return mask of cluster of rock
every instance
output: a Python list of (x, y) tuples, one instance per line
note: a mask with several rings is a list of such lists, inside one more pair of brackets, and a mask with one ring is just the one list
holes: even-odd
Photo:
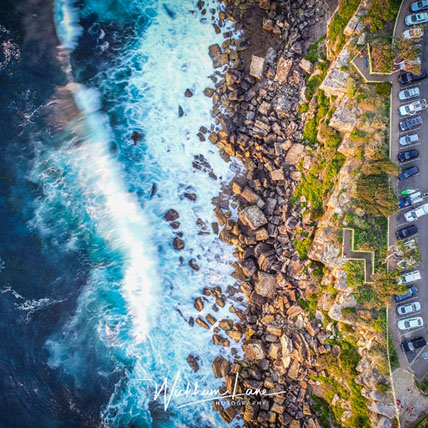
[[(216, 402), (215, 407), (226, 422), (231, 422), (240, 412), (247, 427), (276, 427), (281, 426), (317, 428), (321, 426), (311, 406), (311, 375), (315, 376), (323, 369), (318, 357), (330, 352), (341, 353), (338, 346), (333, 350), (326, 342), (330, 335), (321, 329), (322, 315), (311, 321), (297, 302), (299, 297), (313, 294), (314, 288), (309, 275), (314, 268), (309, 263), (300, 261), (292, 240), (301, 238), (297, 230), (313, 234), (314, 226), (290, 200), (295, 186), (302, 178), (297, 166), (305, 156), (305, 145), (301, 142), (303, 125), (296, 114), (298, 105), (305, 97), (305, 73), (312, 73), (312, 64), (301, 57), (309, 26), (318, 21), (323, 11), (321, 3), (313, 1), (274, 2), (261, 0), (257, 6), (255, 2), (231, 1), (222, 16), (239, 21), (240, 14), (249, 8), (256, 7), (258, 12), (263, 14), (258, 31), (277, 39), (277, 43), (267, 44), (264, 54), (249, 54), (254, 45), (249, 34), (237, 40), (228, 37), (223, 44), (210, 46), (209, 54), (216, 69), (226, 66), (224, 72), (217, 71), (213, 78), (215, 89), (207, 88), (203, 93), (213, 99), (213, 111), (218, 127), (210, 132), (202, 127), (199, 136), (202, 140), (206, 138), (219, 147), (225, 159), (235, 156), (244, 163), (247, 173), (235, 180), (230, 190), (239, 204), (238, 220), (232, 219), (224, 201), (215, 208), (221, 239), (237, 246), (234, 278), (239, 280), (248, 303), (245, 313), (230, 306), (240, 323), (227, 319), (218, 321), (212, 314), (198, 316), (195, 321), (203, 328), (213, 330), (213, 344), (228, 347), (233, 342), (242, 344), (246, 360), (229, 361), (219, 356), (213, 363), (214, 375), (225, 380), (225, 389), (238, 394), (249, 390), (266, 389), (265, 393), (252, 399), (247, 396), (243, 400), (231, 399), (229, 407)], [(204, 302), (211, 296), (217, 305), (224, 306), (225, 298), (219, 288), (203, 290), (204, 296), (195, 300), (195, 309), (201, 313), (204, 309)], [(216, 25), (222, 27), (221, 19)]]

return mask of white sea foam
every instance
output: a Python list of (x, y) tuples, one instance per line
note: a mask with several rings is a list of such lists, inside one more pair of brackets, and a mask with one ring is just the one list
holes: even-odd
[(75, 48), (79, 37), (83, 32), (83, 30), (79, 24), (79, 16), (78, 9), (73, 4), (73, 0), (55, 0), (54, 5), (54, 9), (56, 25), (57, 34), (60, 41), (63, 46), (71, 50)]
[[(86, 137), (78, 141), (69, 141), (58, 151), (41, 154), (32, 179), (43, 183), (46, 197), (39, 201), (33, 224), (46, 236), (71, 250), (86, 241), (93, 266), (89, 281), (79, 297), (75, 315), (64, 328), (64, 333), (49, 340), (51, 366), (63, 368), (79, 380), (85, 376), (85, 345), (88, 341), (100, 352), (105, 352), (126, 374), (126, 382), (118, 385), (102, 415), (106, 426), (123, 426), (131, 422), (152, 421), (149, 403), (153, 396), (148, 377), (161, 383), (164, 377), (171, 379), (181, 369), (183, 382), (199, 382), (213, 388), (221, 385), (211, 373), (211, 364), (220, 349), (212, 345), (212, 332), (188, 324), (189, 318), (199, 316), (193, 306), (193, 298), (200, 296), (203, 287), (219, 286), (224, 290), (234, 282), (232, 276), (233, 249), (219, 240), (212, 232), (211, 223), (215, 221), (212, 200), (221, 190), (221, 183), (229, 182), (240, 165), (235, 161), (227, 165), (220, 157), (217, 148), (207, 141), (201, 142), (196, 135), (201, 125), (210, 126), (212, 101), (202, 94), (203, 88), (214, 85), (208, 77), (213, 71), (207, 47), (223, 40), (189, 0), (149, 3), (129, 2), (129, 7), (148, 15), (151, 24), (141, 29), (141, 35), (116, 66), (100, 77), (100, 89), (112, 107), (107, 116), (121, 118), (110, 133), (105, 114), (100, 112), (99, 95), (93, 90), (81, 86), (75, 88), (76, 101), (84, 116), (82, 123), (75, 125), (75, 132), (85, 132)], [(221, 423), (209, 404), (177, 410), (171, 403), (172, 420), (164, 426), (184, 426), (208, 423), (217, 427)], [(175, 233), (162, 217), (169, 208), (177, 209), (186, 249), (179, 252), (171, 248)], [(212, 312), (217, 319), (233, 318), (228, 306), (213, 313), (212, 302), (207, 301), (202, 316)], [(207, 160), (218, 180), (191, 165), (200, 154)], [(195, 375), (185, 361), (189, 353), (200, 356), (200, 369)], [(130, 137), (135, 130), (144, 136), (135, 147)], [(61, 232), (71, 224), (78, 225), (71, 235)], [(195, 272), (187, 264), (193, 258), (201, 269)], [(195, 192), (197, 200), (191, 201), (184, 197), (184, 192)], [(72, 35), (76, 20), (72, 20), (71, 28), (58, 31)], [(188, 87), (195, 95), (189, 99), (183, 95)], [(110, 149), (113, 139), (118, 149), (114, 156)], [(57, 216), (58, 204), (68, 215)], [(67, 24), (63, 18), (56, 23), (61, 27)], [(150, 198), (153, 182), (158, 189)], [(179, 105), (185, 116), (178, 118)], [(94, 2), (90, 11), (95, 11), (98, 3)], [(127, 302), (123, 307), (119, 295)], [(75, 333), (85, 327), (85, 332)]]

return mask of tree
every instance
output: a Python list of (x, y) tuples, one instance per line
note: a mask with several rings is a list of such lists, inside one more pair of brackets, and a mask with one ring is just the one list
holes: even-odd
[(391, 174), (398, 175), (400, 171), (399, 167), (389, 159), (385, 158), (380, 160), (372, 162), (366, 163), (362, 166), (361, 172), (365, 175), (378, 175), (385, 174), (389, 175)]
[(375, 72), (388, 73), (392, 71), (392, 67), (394, 62), (395, 55), (393, 47), (390, 40), (379, 39), (370, 44), (371, 63), (372, 67)]
[(389, 271), (385, 270), (381, 270), (372, 275), (373, 282), (373, 286), (380, 300), (382, 300), (385, 304), (389, 304), (392, 294), (403, 294), (408, 290), (404, 284), (398, 284), (399, 274), (397, 270)]
[(398, 207), (398, 199), (390, 185), (386, 174), (378, 175), (365, 175), (361, 174), (357, 181), (356, 192), (356, 201), (358, 206), (365, 210), (366, 213), (378, 216), (383, 216), (387, 217), (397, 211)]
[(416, 42), (415, 44), (415, 39), (407, 39), (402, 35), (395, 43), (397, 50), (397, 56), (398, 62), (395, 63), (404, 63), (405, 65), (404, 71), (405, 70), (417, 75), (421, 73), (421, 64), (417, 60), (420, 55), (420, 48)]

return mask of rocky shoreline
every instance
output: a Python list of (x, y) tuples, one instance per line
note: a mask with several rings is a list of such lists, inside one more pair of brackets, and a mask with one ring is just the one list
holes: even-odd
[[(317, 268), (309, 261), (301, 261), (293, 244), (298, 230), (312, 234), (314, 229), (311, 218), (290, 202), (293, 191), (302, 176), (297, 164), (311, 161), (302, 142), (303, 122), (297, 112), (299, 103), (305, 100), (305, 75), (312, 73), (312, 63), (302, 57), (312, 29), (326, 14), (327, 5), (316, 1), (276, 2), (262, 0), (258, 2), (227, 2), (225, 10), (214, 25), (220, 31), (223, 19), (230, 19), (243, 36), (236, 41), (227, 34), (224, 44), (210, 46), (209, 54), (216, 69), (226, 66), (225, 73), (216, 72), (212, 77), (216, 90), (206, 88), (205, 95), (213, 98), (213, 113), (217, 126), (208, 133), (206, 128), (201, 128), (200, 138), (209, 140), (218, 147), (225, 161), (234, 156), (243, 162), (246, 172), (235, 179), (230, 189), (225, 189), (225, 195), (238, 202), (238, 220), (233, 220), (225, 197), (215, 210), (222, 240), (236, 246), (235, 276), (247, 301), (246, 313), (231, 307), (241, 322), (235, 324), (230, 320), (221, 320), (214, 329), (213, 344), (229, 347), (231, 341), (241, 343), (246, 359), (229, 361), (222, 356), (217, 357), (212, 366), (215, 376), (224, 379), (226, 391), (232, 395), (238, 372), (239, 380), (235, 392), (239, 394), (248, 390), (265, 389), (267, 394), (256, 400), (230, 400), (229, 407), (217, 402), (213, 405), (228, 424), (239, 414), (245, 422), (244, 427), (321, 427), (312, 406), (311, 393), (316, 384), (311, 378), (323, 369), (317, 357), (329, 353), (339, 356), (340, 347), (327, 345), (329, 334), (322, 329), (322, 313), (315, 320), (309, 318), (297, 301), (313, 293), (315, 289), (310, 272)], [(224, 306), (226, 297), (219, 290), (204, 290), (204, 296), (212, 295), (220, 306)], [(216, 321), (212, 315), (196, 318), (196, 323), (208, 330)], [(206, 297), (195, 299), (195, 310), (202, 311)], [(189, 356), (188, 362), (196, 371), (195, 356)], [(197, 6), (204, 11), (204, 2), (200, 1)]]

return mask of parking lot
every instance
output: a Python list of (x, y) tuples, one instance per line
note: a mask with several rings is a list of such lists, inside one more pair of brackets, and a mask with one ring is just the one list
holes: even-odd
[[(428, 215), (425, 215), (414, 221), (410, 222), (405, 221), (404, 213), (427, 202), (428, 198), (414, 205), (403, 209), (390, 219), (389, 240), (390, 246), (396, 242), (395, 234), (396, 230), (412, 224), (416, 225), (418, 229), (417, 239), (423, 262), (417, 268), (421, 274), (421, 280), (411, 283), (418, 288), (418, 295), (402, 303), (420, 302), (421, 310), (414, 314), (403, 316), (397, 314), (397, 304), (394, 302), (389, 314), (390, 320), (390, 327), (394, 333), (394, 343), (400, 358), (400, 364), (402, 368), (409, 367), (414, 373), (417, 379), (422, 379), (428, 371), (428, 359), (424, 359), (423, 355), (428, 352), (428, 346), (422, 347), (413, 352), (404, 353), (400, 348), (401, 342), (407, 339), (423, 336), (428, 341), (428, 232)], [(398, 72), (392, 76), (391, 132), (391, 159), (398, 164), (397, 156), (400, 151), (415, 149), (419, 151), (419, 158), (399, 163), (402, 169), (416, 166), (420, 169), (418, 174), (401, 181), (394, 179), (392, 184), (399, 194), (406, 189), (411, 189), (422, 192), (428, 192), (428, 110), (421, 112), (423, 122), (421, 126), (409, 132), (401, 132), (399, 128), (399, 122), (404, 119), (398, 113), (399, 106), (421, 98), (428, 98), (428, 78), (412, 84), (401, 86), (398, 81)], [(400, 330), (397, 326), (397, 321), (410, 316), (419, 316), (423, 318), (424, 323), (422, 327), (406, 330)], [(407, 28), (404, 22), (405, 17), (410, 14), (409, 6), (413, 2), (405, 0), (398, 18), (395, 36), (399, 37)], [(400, 102), (398, 96), (399, 90), (410, 87), (419, 87), (420, 97), (409, 101)], [(421, 57), (422, 63), (422, 70), (428, 71), (428, 29), (425, 25), (426, 33), (421, 41), (422, 49)], [(419, 137), (419, 142), (400, 150), (399, 141), (400, 136), (417, 133)]]

